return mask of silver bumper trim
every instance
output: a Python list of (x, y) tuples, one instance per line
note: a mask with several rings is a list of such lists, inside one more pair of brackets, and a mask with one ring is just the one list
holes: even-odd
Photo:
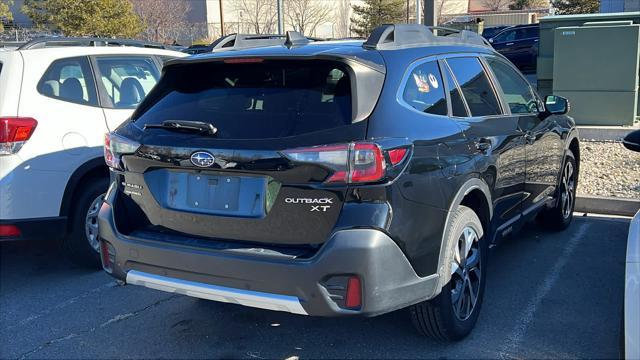
[(232, 303), (246, 306), (304, 315), (308, 315), (300, 303), (300, 300), (296, 296), (281, 295), (247, 290), (237, 289), (203, 283), (184, 280), (157, 275), (134, 270), (130, 270), (127, 274), (126, 279), (127, 284), (138, 285), (153, 289), (221, 302)]

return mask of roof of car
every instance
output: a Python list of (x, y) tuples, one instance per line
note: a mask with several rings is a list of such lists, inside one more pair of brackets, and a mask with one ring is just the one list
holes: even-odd
[(55, 58), (61, 57), (80, 56), (86, 55), (135, 54), (162, 55), (178, 57), (183, 57), (188, 55), (177, 51), (151, 48), (145, 48), (126, 46), (100, 47), (86, 46), (70, 46), (66, 47), (53, 47), (36, 49), (18, 50), (25, 56), (49, 56)]
[[(382, 54), (387, 51), (396, 52), (403, 50), (409, 50), (410, 55), (408, 60), (413, 61), (417, 57), (423, 57), (431, 55), (469, 50), (486, 52), (492, 50), (490, 44), (477, 34), (466, 31), (460, 31), (452, 29), (428, 27), (420, 25), (407, 24), (393, 25), (389, 24), (378, 27), (366, 41), (358, 40), (305, 41), (301, 34), (293, 33), (287, 35), (287, 40), (282, 43), (268, 46), (231, 48), (223, 52), (205, 53), (171, 61), (166, 65), (197, 63), (236, 58), (258, 57), (268, 58), (339, 58), (356, 61), (382, 72), (386, 70), (385, 61)], [(416, 55), (416, 49), (421, 49)], [(448, 34), (442, 36), (440, 32)]]

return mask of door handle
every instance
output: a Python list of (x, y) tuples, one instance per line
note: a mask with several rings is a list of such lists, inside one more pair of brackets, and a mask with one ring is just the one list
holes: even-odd
[(491, 141), (489, 139), (485, 138), (480, 138), (475, 142), (475, 146), (478, 151), (482, 153), (486, 153), (487, 152), (491, 149), (492, 145)]

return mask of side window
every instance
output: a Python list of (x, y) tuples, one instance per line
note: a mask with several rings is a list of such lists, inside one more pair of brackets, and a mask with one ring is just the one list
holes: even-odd
[(45, 96), (65, 101), (86, 105), (97, 106), (97, 98), (94, 81), (89, 63), (86, 57), (78, 57), (58, 60), (52, 63), (43, 76), (37, 86), (38, 92)]
[(432, 61), (416, 66), (407, 80), (403, 93), (403, 100), (409, 105), (418, 111), (431, 114), (442, 115), (447, 115), (448, 111), (446, 97), (442, 79), (437, 61)]
[(462, 96), (459, 89), (456, 84), (451, 73), (450, 69), (445, 64), (445, 69), (443, 69), (448, 86), (448, 89), (450, 89), (450, 99), (452, 107), (452, 116), (459, 117), (465, 117), (469, 116), (466, 109)]
[(516, 31), (514, 30), (508, 30), (499, 34), (494, 38), (494, 42), (497, 43), (505, 42), (510, 41), (514, 41), (516, 38)]
[(135, 108), (144, 98), (157, 83), (159, 76), (155, 63), (151, 57), (133, 57), (119, 56), (117, 57), (97, 57), (96, 60), (100, 75), (100, 79), (99, 84), (110, 99), (114, 108), (128, 109)]
[(487, 61), (503, 91), (505, 100), (508, 104), (512, 114), (519, 114), (534, 113), (538, 111), (536, 98), (532, 92), (529, 84), (510, 66), (501, 61), (494, 58), (488, 58)]
[(472, 116), (483, 116), (498, 115), (502, 113), (498, 100), (489, 80), (478, 58), (462, 57), (460, 58), (454, 58), (446, 59), (461, 89)]

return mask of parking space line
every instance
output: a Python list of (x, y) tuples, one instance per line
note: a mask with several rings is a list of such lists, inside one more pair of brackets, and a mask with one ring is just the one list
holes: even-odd
[(111, 281), (100, 286), (85, 292), (80, 295), (73, 297), (62, 302), (52, 307), (37, 313), (31, 315), (26, 318), (21, 320), (17, 322), (13, 325), (7, 327), (6, 330), (10, 330), (19, 326), (23, 326), (31, 322), (49, 314), (53, 312), (64, 308), (75, 303), (79, 300), (83, 299), (91, 295), (98, 293), (107, 288), (117, 286), (115, 281)]
[(568, 241), (560, 256), (555, 263), (551, 270), (537, 289), (535, 295), (530, 301), (506, 340), (498, 354), (501, 359), (512, 358), (523, 339), (535, 315), (540, 304), (552, 289), (559, 278), (562, 270), (568, 261), (580, 241), (584, 236), (590, 224), (583, 221), (579, 226), (577, 230), (574, 234)]

